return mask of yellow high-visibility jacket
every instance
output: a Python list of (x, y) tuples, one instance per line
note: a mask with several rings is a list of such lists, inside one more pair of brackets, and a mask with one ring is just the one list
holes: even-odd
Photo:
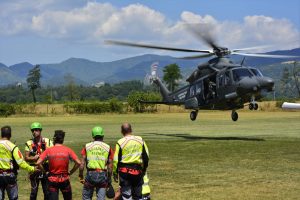
[(143, 195), (148, 194), (150, 194), (151, 190), (150, 189), (149, 183), (149, 179), (147, 175), (147, 173), (146, 173), (143, 178), (144, 184), (142, 186), (142, 193)]
[[(31, 152), (30, 153), (33, 157), (34, 155), (43, 153), (46, 149), (53, 146), (53, 144), (52, 140), (51, 140), (47, 138), (42, 138), (42, 143), (41, 143), (38, 144), (34, 143), (32, 139), (27, 141), (25, 144), (25, 151)], [(31, 165), (35, 165), (36, 161), (32, 161), (28, 163)], [(43, 146), (45, 147), (42, 147)]]
[(29, 165), (23, 158), (23, 156), (18, 147), (10, 141), (8, 140), (0, 140), (0, 169), (3, 170), (17, 170), (15, 169), (14, 169), (13, 160), (15, 160), (16, 164), (23, 169), (27, 170), (28, 172), (32, 172), (34, 171), (34, 167)]
[(87, 169), (99, 169), (106, 170), (107, 168), (107, 164), (109, 157), (110, 150), (110, 146), (107, 144), (103, 142), (99, 141), (93, 141), (95, 142), (91, 142), (85, 145), (86, 153)]
[(136, 164), (140, 165), (143, 169), (145, 172), (148, 166), (149, 154), (148, 148), (145, 142), (141, 137), (132, 135), (128, 135), (118, 140), (118, 141), (116, 145), (114, 156), (113, 165), (113, 173), (116, 174), (118, 173), (118, 168), (121, 163), (124, 164)]

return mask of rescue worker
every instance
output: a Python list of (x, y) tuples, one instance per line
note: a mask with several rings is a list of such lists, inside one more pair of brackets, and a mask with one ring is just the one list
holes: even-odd
[(36, 169), (36, 168), (30, 165), (24, 161), (22, 154), (17, 146), (10, 141), (11, 135), (11, 127), (9, 126), (4, 126), (1, 128), (0, 151), (0, 199), (3, 200), (5, 195), (5, 189), (7, 192), (8, 198), (11, 200), (17, 200), (18, 198), (17, 174), (18, 167), (22, 167), (21, 168), (26, 170), (31, 173), (37, 170)]
[(117, 182), (119, 178), (119, 183), (121, 190), (121, 195), (123, 200), (127, 200), (131, 199), (138, 200), (142, 199), (142, 193), (143, 177), (146, 173), (148, 165), (149, 157), (148, 149), (146, 144), (141, 137), (133, 135), (131, 126), (128, 122), (121, 125), (121, 132), (124, 137), (119, 140), (116, 145), (114, 156), (113, 165), (113, 170), (114, 180)]
[[(53, 146), (53, 142), (50, 139), (42, 137), (41, 133), (43, 128), (42, 129), (42, 125), (38, 122), (35, 122), (31, 124), (30, 128), (33, 137), (25, 143), (25, 160), (32, 166), (36, 166), (36, 162), (41, 154), (43, 152), (48, 148)], [(31, 186), (30, 200), (36, 200), (40, 183), (41, 183), (43, 191), (44, 196), (44, 200), (46, 200), (48, 195), (47, 194), (47, 179), (46, 174), (41, 171), (37, 172), (29, 175), (30, 182)], [(48, 163), (45, 163), (43, 167), (44, 167), (45, 171), (48, 171)]]
[[(103, 127), (97, 126), (92, 129), (92, 136), (94, 140), (93, 142), (87, 143), (81, 152), (82, 157), (81, 164), (79, 171), (79, 176), (80, 182), (84, 183), (82, 195), (82, 200), (91, 200), (93, 196), (94, 189), (96, 189), (97, 200), (104, 200), (106, 193), (106, 189), (111, 182), (112, 166), (112, 161), (111, 154), (112, 156), (112, 151), (109, 145), (103, 142), (104, 134)], [(84, 181), (83, 178), (84, 165), (86, 165), (87, 171), (86, 176)]]
[[(143, 182), (142, 191), (142, 200), (151, 200), (150, 195), (151, 190), (150, 189), (149, 183), (149, 179), (147, 175), (147, 173), (146, 173), (143, 178), (144, 184)], [(121, 194), (120, 187), (115, 194), (115, 196), (113, 200), (120, 200), (121, 196)]]
[[(48, 188), (48, 192), (49, 200), (58, 200), (59, 195), (58, 193), (60, 189), (65, 200), (72, 200), (72, 192), (70, 182), (70, 177), (79, 167), (81, 163), (74, 151), (67, 147), (63, 145), (65, 134), (65, 132), (61, 130), (56, 130), (53, 138), (54, 146), (45, 150), (40, 156), (36, 164), (43, 170), (43, 163), (48, 160), (49, 162)], [(70, 159), (71, 161), (72, 159), (75, 163), (72, 169), (71, 168), (70, 172), (68, 168)]]

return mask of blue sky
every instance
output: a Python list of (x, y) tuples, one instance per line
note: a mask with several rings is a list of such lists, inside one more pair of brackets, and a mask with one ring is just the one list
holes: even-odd
[(172, 52), (111, 46), (105, 45), (103, 41), (107, 39), (113, 39), (148, 43), (158, 45), (187, 48), (208, 49), (202, 42), (186, 31), (183, 24), (188, 23), (199, 24), (203, 23), (211, 25), (213, 34), (219, 45), (231, 48), (240, 48), (273, 44), (267, 51), (300, 47), (300, 0), (253, 0), (249, 1), (235, 0), (191, 0), (187, 1), (179, 0), (152, 0), (142, 1), (120, 0), (103, 1), (71, 0), (0, 0), (0, 62), (8, 66), (22, 62), (29, 62), (33, 64), (59, 63), (71, 57), (84, 58), (95, 61), (110, 61), (147, 53), (151, 53), (178, 56), (191, 56)]

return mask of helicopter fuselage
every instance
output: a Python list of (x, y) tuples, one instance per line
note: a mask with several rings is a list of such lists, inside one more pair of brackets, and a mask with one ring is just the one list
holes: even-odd
[[(261, 72), (258, 69), (235, 64), (226, 66), (219, 70), (216, 67), (215, 70), (211, 70), (211, 73), (201, 76), (201, 72), (197, 74), (195, 73), (194, 79), (189, 78), (189, 84), (173, 92), (169, 92), (159, 79), (158, 76), (153, 82), (157, 84), (160, 87), (163, 98), (163, 103), (169, 105), (183, 105), (187, 109), (191, 109), (197, 112), (202, 109), (217, 110), (231, 110), (235, 112), (235, 110), (243, 108), (245, 103), (249, 103), (249, 108), (257, 110), (258, 106), (256, 101), (262, 98), (264, 92), (270, 92), (274, 90), (274, 82), (271, 78), (263, 76)], [(193, 117), (191, 117), (192, 121)]]

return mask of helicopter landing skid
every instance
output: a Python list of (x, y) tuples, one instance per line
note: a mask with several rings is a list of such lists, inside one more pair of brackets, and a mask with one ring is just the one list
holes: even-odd
[(195, 121), (197, 117), (198, 113), (198, 110), (194, 110), (196, 111), (191, 111), (190, 115), (190, 119), (193, 121)]

